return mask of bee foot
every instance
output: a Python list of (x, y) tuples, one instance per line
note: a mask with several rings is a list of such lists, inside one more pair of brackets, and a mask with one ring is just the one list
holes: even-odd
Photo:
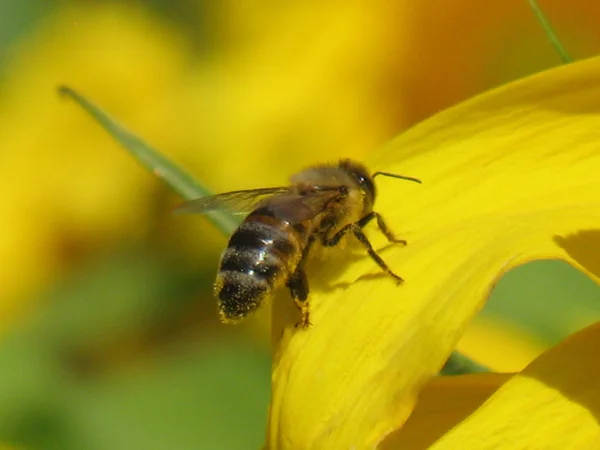
[(300, 321), (295, 324), (295, 328), (303, 329), (307, 329), (313, 326), (313, 325), (308, 319), (308, 317), (303, 317)]
[(404, 283), (404, 279), (397, 275), (393, 274), (390, 275), (395, 279), (397, 286), (398, 286)]
[(295, 328), (308, 328), (312, 326), (309, 319), (310, 313), (309, 305), (307, 300), (302, 301), (296, 298), (295, 297), (294, 301), (299, 310), (300, 314), (300, 320), (296, 323)]

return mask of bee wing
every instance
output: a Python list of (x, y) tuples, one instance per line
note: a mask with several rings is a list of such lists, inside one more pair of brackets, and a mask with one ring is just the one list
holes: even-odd
[(272, 196), (288, 192), (290, 187), (276, 187), (272, 188), (267, 188), (246, 190), (234, 191), (201, 198), (185, 202), (174, 208), (173, 212), (177, 214), (202, 214), (215, 210), (226, 209), (233, 213), (241, 214), (249, 212), (255, 208), (258, 203)]
[(269, 209), (279, 217), (283, 218), (293, 224), (311, 220), (327, 209), (328, 204), (336, 202), (342, 196), (339, 187), (323, 187), (317, 186), (312, 189), (304, 191), (300, 193), (288, 193), (274, 197), (265, 202)]

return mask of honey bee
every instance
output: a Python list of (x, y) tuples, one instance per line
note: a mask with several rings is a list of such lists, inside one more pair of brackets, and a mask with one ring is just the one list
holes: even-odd
[(221, 257), (219, 269), (214, 286), (221, 319), (226, 324), (241, 320), (271, 298), (275, 290), (285, 284), (302, 315), (296, 327), (305, 328), (309, 326), (309, 287), (305, 267), (308, 255), (315, 244), (327, 247), (337, 246), (348, 233), (353, 234), (380, 268), (399, 284), (404, 280), (392, 271), (374, 249), (362, 229), (375, 218), (379, 229), (391, 243), (406, 245), (406, 241), (396, 238), (380, 215), (372, 209), (377, 195), (374, 178), (380, 175), (421, 183), (419, 179), (383, 172), (375, 172), (372, 176), (362, 163), (345, 159), (337, 163), (311, 167), (291, 176), (289, 186), (228, 192), (185, 202), (174, 209), (178, 213), (203, 213), (223, 208), (238, 213), (249, 213), (229, 239), (228, 245)]

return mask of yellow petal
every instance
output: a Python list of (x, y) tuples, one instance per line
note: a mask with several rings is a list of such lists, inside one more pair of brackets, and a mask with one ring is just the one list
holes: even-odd
[(600, 410), (600, 361), (597, 356), (600, 345), (600, 324), (596, 324), (572, 336), (540, 357), (521, 373), (507, 382), (476, 412), (431, 447), (436, 450), (474, 448), (483, 450), (488, 449), (593, 449), (600, 448), (600, 426), (597, 421)]
[(479, 316), (467, 329), (457, 346), (457, 350), (493, 371), (498, 372), (519, 372), (538, 356), (542, 354), (547, 347), (537, 340), (534, 335), (514, 325), (508, 323), (507, 319), (487, 315), (483, 317)]
[(430, 382), (426, 384), (420, 396), (417, 406), (402, 428), (391, 434), (382, 442), (378, 449), (383, 450), (405, 449), (416, 450), (427, 449), (440, 437), (457, 424), (466, 418), (478, 408), (496, 391), (514, 375), (510, 374), (488, 373), (459, 376), (434, 377)]
[[(399, 236), (408, 240), (408, 247), (390, 246), (380, 254), (407, 281), (399, 288), (361, 251), (351, 255), (346, 251), (336, 260), (319, 268), (319, 284), (313, 273), (312, 320), (315, 326), (307, 331), (293, 330), (290, 301), (276, 302), (273, 331), (275, 345), (273, 389), (268, 436), (270, 448), (362, 448), (372, 446), (406, 420), (424, 383), (439, 370), (500, 275), (511, 267), (533, 259), (562, 258), (589, 272), (599, 273), (600, 233), (580, 231), (600, 229), (600, 58), (596, 58), (543, 73), (493, 91), (440, 114), (403, 134), (387, 147), (373, 154), (368, 162), (372, 168), (422, 177), (423, 186), (390, 179), (377, 179), (381, 195), (376, 206)], [(376, 249), (385, 246), (378, 232), (368, 228)]]

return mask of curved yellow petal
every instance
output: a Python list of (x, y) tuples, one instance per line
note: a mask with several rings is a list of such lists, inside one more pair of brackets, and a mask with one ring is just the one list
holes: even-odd
[(600, 448), (600, 426), (597, 419), (600, 414), (600, 360), (596, 357), (600, 346), (600, 324), (595, 324), (572, 336), (541, 356), (520, 374), (515, 376), (501, 387), (481, 408), (437, 442), (430, 448), (438, 450), (473, 448), (482, 449), (561, 449), (591, 449)]
[[(563, 258), (593, 275), (598, 269), (600, 210), (600, 57), (542, 73), (493, 91), (440, 114), (403, 134), (386, 148), (374, 153), (368, 162), (372, 168), (418, 176), (425, 182), (422, 186), (391, 179), (378, 179), (380, 194), (376, 209), (384, 215), (398, 235), (410, 242), (407, 247), (391, 246), (380, 254), (407, 282), (398, 287), (361, 251), (343, 252), (311, 276), (313, 329), (296, 331), (291, 325), (295, 319), (290, 300), (276, 302), (273, 325), (274, 349), (273, 389), (267, 442), (270, 448), (363, 448), (373, 446), (408, 418), (422, 385), (439, 370), (500, 275), (511, 267), (536, 258)], [(375, 230), (368, 230), (377, 249), (385, 243)]]
[(495, 392), (514, 375), (511, 374), (488, 373), (459, 376), (453, 376), (435, 377), (426, 384), (421, 392), (417, 406), (402, 428), (391, 434), (378, 446), (379, 450), (409, 449), (414, 450), (428, 449), (435, 441), (456, 425), (466, 418), (478, 408)]
[(508, 322), (508, 319), (486, 315), (472, 322), (457, 345), (457, 351), (495, 372), (519, 372), (549, 347), (543, 344), (532, 334)]

